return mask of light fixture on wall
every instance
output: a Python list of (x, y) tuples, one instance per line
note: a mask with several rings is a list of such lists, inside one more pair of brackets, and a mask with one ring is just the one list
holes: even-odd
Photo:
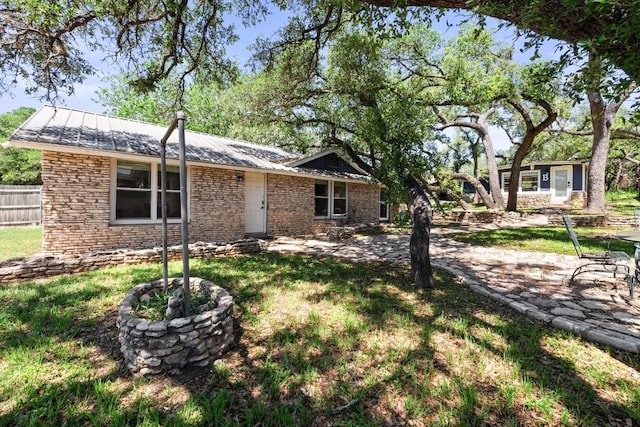
[(236, 181), (239, 182), (243, 182), (244, 180), (244, 175), (240, 174), (236, 174)]

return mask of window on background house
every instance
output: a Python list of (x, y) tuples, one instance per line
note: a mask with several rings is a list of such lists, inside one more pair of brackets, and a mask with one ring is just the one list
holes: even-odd
[[(521, 192), (533, 192), (538, 191), (539, 187), (539, 171), (535, 170), (528, 170), (526, 171), (521, 171), (520, 175), (520, 179), (518, 191)], [(503, 191), (507, 192), (510, 180), (510, 174), (505, 172), (502, 176), (503, 183), (502, 187)]]
[(502, 188), (504, 192), (507, 192), (508, 190), (509, 185), (510, 181), (510, 173), (503, 173), (502, 178), (503, 183)]
[[(145, 163), (118, 160), (116, 165), (115, 196), (112, 201), (112, 220), (123, 222), (137, 222), (160, 221), (162, 217), (161, 204), (161, 182), (160, 165)], [(180, 200), (179, 168), (174, 166), (167, 166), (167, 218), (172, 219), (179, 219), (181, 215)]]
[(539, 185), (539, 172), (534, 170), (535, 171), (525, 171), (521, 172), (520, 185), (520, 191), (529, 192), (538, 191)]
[(347, 213), (347, 182), (323, 180), (316, 180), (315, 185), (315, 218), (323, 218), (344, 217)]

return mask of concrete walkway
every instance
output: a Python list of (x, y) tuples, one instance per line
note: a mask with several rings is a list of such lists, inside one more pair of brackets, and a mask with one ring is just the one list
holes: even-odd
[[(633, 301), (629, 297), (629, 290), (623, 279), (614, 280), (606, 275), (599, 274), (597, 283), (593, 277), (581, 276), (571, 285), (566, 284), (574, 269), (581, 263), (576, 256), (571, 256), (500, 249), (474, 246), (456, 241), (447, 237), (449, 229), (435, 227), (432, 231), (430, 251), (433, 265), (456, 275), (474, 291), (487, 295), (535, 319), (583, 337), (589, 340), (634, 353), (640, 353), (640, 294)], [(304, 253), (319, 256), (329, 256), (355, 262), (378, 261), (409, 262), (409, 235), (382, 234), (369, 236), (359, 236), (339, 241), (327, 241), (316, 239), (298, 239), (282, 237), (269, 242), (267, 250), (282, 253)], [(486, 228), (494, 225), (480, 226)]]

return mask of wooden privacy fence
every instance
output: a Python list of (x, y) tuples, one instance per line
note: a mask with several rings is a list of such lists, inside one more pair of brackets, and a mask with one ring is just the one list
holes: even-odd
[(41, 199), (41, 186), (17, 185), (0, 185), (0, 226), (35, 224), (40, 224), (42, 216)]

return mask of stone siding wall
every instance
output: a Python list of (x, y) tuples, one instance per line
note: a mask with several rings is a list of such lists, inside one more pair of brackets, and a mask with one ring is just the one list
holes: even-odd
[(237, 240), (243, 238), (245, 233), (245, 200), (244, 181), (236, 178), (241, 172), (237, 171), (194, 166), (190, 168), (191, 210), (191, 221), (189, 229), (190, 241), (220, 242)]
[[(162, 227), (161, 223), (126, 225), (110, 224), (110, 197), (111, 159), (106, 157), (84, 156), (44, 151), (42, 160), (43, 194), (43, 251), (60, 256), (71, 256), (105, 250), (150, 248), (161, 245)], [(191, 222), (189, 226), (190, 242), (203, 241), (230, 241), (244, 238), (244, 197), (243, 182), (236, 180), (236, 171), (198, 167), (189, 167), (191, 189), (198, 189), (191, 194)], [(180, 223), (168, 224), (168, 240), (170, 245), (181, 244)]]
[[(571, 221), (573, 226), (596, 227), (620, 227), (624, 228), (637, 226), (637, 220), (635, 216), (619, 216), (597, 215), (570, 215)], [(550, 215), (548, 221), (550, 225), (564, 226), (561, 215)]]
[[(108, 240), (110, 185), (110, 162), (109, 158), (90, 156), (79, 156), (43, 151), (42, 156), (42, 177), (43, 181), (42, 194), (43, 218), (43, 250), (50, 253), (81, 252), (89, 252), (97, 241)], [(86, 213), (91, 213), (90, 219)]]
[(582, 209), (586, 208), (587, 204), (587, 193), (585, 192), (572, 192), (570, 202), (572, 209)]
[[(43, 250), (47, 253), (60, 257), (123, 249), (153, 248), (161, 245), (162, 223), (140, 224), (111, 224), (110, 217), (112, 159), (107, 157), (70, 154), (44, 151), (42, 156)], [(189, 230), (190, 242), (226, 242), (245, 238), (245, 200), (244, 181), (237, 178), (241, 171), (192, 166), (189, 169), (190, 195), (190, 219)], [(267, 174), (267, 232), (271, 235), (305, 235), (325, 232), (327, 227), (344, 225), (345, 220), (314, 220), (314, 178)], [(378, 198), (378, 186), (374, 184), (349, 183), (348, 197), (349, 213), (348, 223), (377, 223), (379, 211)], [(168, 227), (168, 245), (181, 244), (180, 223), (170, 223)]]
[(312, 234), (314, 229), (314, 178), (309, 178), (269, 174), (267, 178), (267, 232), (271, 235), (301, 235)]
[(517, 197), (517, 208), (535, 208), (548, 207), (551, 203), (551, 192), (532, 192), (528, 193), (524, 193), (519, 193)]
[(315, 219), (313, 227), (313, 234), (323, 234), (328, 233), (329, 230), (333, 228), (346, 226), (344, 225), (348, 224), (346, 219)]
[(356, 223), (373, 224), (379, 222), (379, 213), (380, 209), (379, 200), (379, 186), (370, 184), (348, 183), (348, 199), (349, 223)]

